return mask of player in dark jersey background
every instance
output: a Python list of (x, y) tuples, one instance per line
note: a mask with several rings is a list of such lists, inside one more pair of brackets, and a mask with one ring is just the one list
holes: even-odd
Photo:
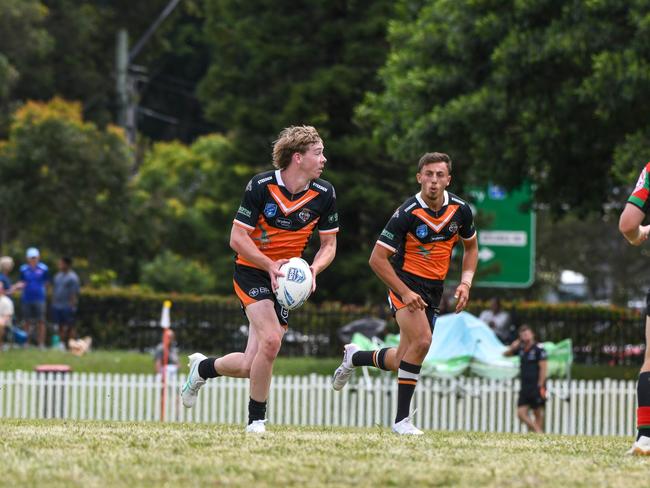
[[(520, 420), (526, 424), (529, 430), (539, 433), (543, 433), (544, 427), (544, 407), (546, 400), (546, 382), (548, 367), (547, 360), (548, 356), (542, 345), (536, 342), (534, 333), (528, 325), (521, 325), (518, 330), (519, 338), (512, 343), (504, 353), (505, 356), (519, 355), (520, 361), (520, 390), (517, 404), (518, 408), (517, 413)], [(529, 409), (533, 410), (534, 419), (529, 418)]]
[[(631, 245), (638, 246), (646, 241), (650, 232), (650, 225), (641, 225), (650, 209), (650, 163), (647, 163), (640, 175), (634, 190), (628, 199), (619, 221), (619, 230)], [(645, 330), (646, 347), (644, 361), (640, 371), (637, 387), (637, 400), (638, 404), (637, 413), (637, 438), (632, 447), (627, 453), (631, 455), (650, 455), (650, 346), (650, 297), (650, 291), (648, 291)]]
[(342, 363), (333, 376), (333, 388), (338, 391), (346, 384), (356, 366), (370, 366), (398, 372), (398, 406), (393, 431), (399, 434), (419, 435), (423, 433), (413, 425), (409, 413), (410, 404), (419, 376), (422, 363), (431, 345), (432, 333), (443, 290), (443, 283), (448, 271), (453, 247), (460, 240), (464, 247), (461, 282), (455, 292), (457, 314), (466, 307), (478, 259), (478, 247), (471, 209), (466, 202), (446, 190), (451, 181), (452, 162), (448, 155), (441, 153), (427, 153), (420, 158), (416, 177), (420, 187), (419, 193), (408, 199), (396, 210), (379, 237), (373, 250), (369, 263), (374, 272), (389, 287), (389, 302), (400, 328), (400, 343), (398, 348), (385, 348), (378, 351), (362, 351), (354, 344), (346, 345)]
[(335, 257), (338, 226), (335, 189), (331, 184), (319, 178), (326, 162), (323, 143), (316, 129), (310, 126), (293, 126), (282, 130), (273, 147), (273, 164), (278, 169), (256, 175), (249, 181), (232, 226), (230, 245), (237, 253), (233, 285), (250, 323), (248, 342), (244, 352), (234, 352), (219, 358), (208, 358), (198, 352), (190, 356), (190, 372), (182, 393), (184, 405), (189, 408), (196, 402), (198, 391), (208, 378), (223, 376), (250, 378), (249, 420), (246, 432), (263, 433), (265, 429), (264, 422), (274, 360), (279, 352), (288, 321), (288, 311), (278, 304), (273, 292), (276, 288), (281, 267), (290, 257), (300, 257), (315, 228), (319, 230), (320, 246), (311, 266), (313, 277), (312, 292), (316, 287), (316, 276), (330, 264)]

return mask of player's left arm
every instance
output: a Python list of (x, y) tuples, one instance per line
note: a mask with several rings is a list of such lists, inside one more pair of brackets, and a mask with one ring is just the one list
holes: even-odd
[(628, 202), (620, 216), (619, 223), (619, 230), (631, 245), (638, 246), (648, 239), (648, 236), (650, 232), (650, 225), (641, 225), (645, 217), (645, 212), (637, 206)]
[(454, 297), (457, 300), (455, 312), (460, 313), (467, 305), (473, 278), (475, 273), (478, 262), (478, 242), (476, 232), (470, 239), (463, 239), (464, 252), (462, 264), (461, 282), (456, 289)]
[(538, 387), (540, 394), (542, 398), (546, 399), (546, 383), (548, 363), (549, 362), (545, 359), (539, 361), (539, 368)]
[(320, 243), (320, 247), (310, 267), (312, 272), (313, 279), (312, 288), (312, 294), (316, 288), (316, 276), (330, 265), (335, 257), (337, 246), (337, 242), (336, 233), (319, 233)]

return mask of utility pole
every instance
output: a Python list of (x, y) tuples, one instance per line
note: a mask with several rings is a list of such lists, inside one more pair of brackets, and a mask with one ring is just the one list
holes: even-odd
[(132, 64), (134, 60), (163, 21), (174, 11), (180, 0), (170, 0), (166, 7), (129, 52), (128, 32), (124, 29), (119, 30), (116, 37), (116, 76), (117, 114), (117, 123), (125, 130), (129, 143), (135, 143), (137, 131), (137, 123), (138, 101), (137, 86), (138, 76), (142, 77), (142, 68), (138, 69)]

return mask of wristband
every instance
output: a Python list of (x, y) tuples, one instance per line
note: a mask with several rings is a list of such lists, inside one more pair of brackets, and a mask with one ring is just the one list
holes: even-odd
[(461, 283), (467, 284), (466, 285), (471, 289), (474, 272), (470, 270), (467, 270), (462, 272), (461, 277)]
[(461, 284), (463, 284), (467, 286), (469, 288), (471, 288), (471, 282), (463, 281), (461, 281)]

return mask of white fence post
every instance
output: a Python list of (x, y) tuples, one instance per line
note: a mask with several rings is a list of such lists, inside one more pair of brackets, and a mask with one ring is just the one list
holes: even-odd
[[(159, 421), (161, 383), (155, 375), (99, 374), (92, 373), (42, 374), (20, 371), (0, 372), (0, 418), (55, 418), (134, 421)], [(313, 375), (300, 377), (292, 376), (275, 377), (272, 382), (269, 406), (269, 419), (275, 424), (357, 426), (390, 425), (395, 414), (397, 386), (394, 378), (384, 375), (367, 380), (361, 377), (339, 392), (332, 391), (329, 377)], [(417, 388), (413, 406), (418, 408), (416, 423), (423, 429), (504, 432), (521, 432), (525, 430), (515, 416), (519, 380), (496, 381), (476, 378), (440, 379), (423, 378)], [(546, 430), (550, 433), (578, 435), (632, 435), (635, 429), (636, 381), (597, 380), (549, 380), (550, 395), (546, 410)], [(248, 380), (231, 378), (212, 379), (202, 391), (195, 408), (188, 410), (181, 406), (179, 390), (186, 378), (172, 375), (168, 383), (168, 398), (165, 415), (167, 421), (179, 421), (242, 424), (247, 418)]]

